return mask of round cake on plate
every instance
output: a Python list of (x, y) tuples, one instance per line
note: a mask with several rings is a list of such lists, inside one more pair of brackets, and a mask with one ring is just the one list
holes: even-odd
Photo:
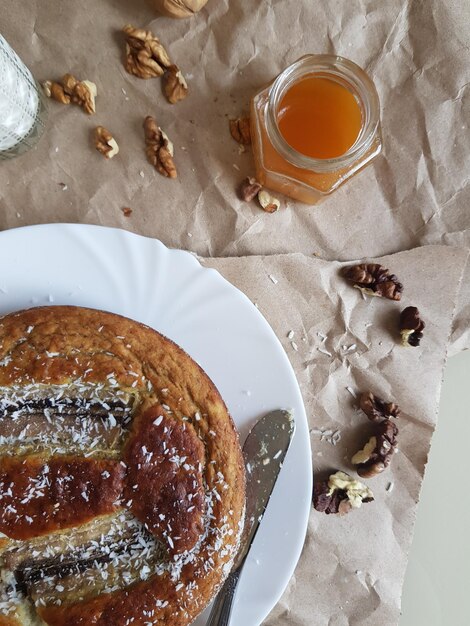
[(110, 313), (77, 307), (54, 306), (29, 309), (0, 318), (0, 626), (36, 625), (69, 626), (188, 625), (206, 607), (229, 572), (239, 544), (245, 508), (245, 472), (237, 432), (217, 389), (200, 367), (176, 344), (143, 324)]

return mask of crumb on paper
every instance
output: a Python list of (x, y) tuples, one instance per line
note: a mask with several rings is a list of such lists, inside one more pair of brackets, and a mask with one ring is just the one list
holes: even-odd
[(270, 274), (269, 273), (269, 278), (272, 282), (272, 283), (276, 285), (279, 282), (274, 275)]
[(336, 430), (331, 437), (331, 444), (335, 446), (340, 441), (341, 437), (341, 432), (338, 430)]
[(317, 347), (317, 349), (319, 352), (328, 356), (331, 357), (333, 356), (332, 353), (327, 350), (320, 347)]
[(355, 398), (357, 398), (357, 394), (356, 393), (350, 386), (346, 386), (346, 390)]
[(320, 436), (320, 442), (326, 442), (334, 446), (340, 441), (341, 437), (341, 431), (338, 429), (334, 430), (332, 429), (328, 429), (320, 428), (322, 429), (311, 428), (308, 433)]
[(293, 330), (290, 330), (287, 334), (287, 338), (291, 340), (294, 338), (294, 334), (295, 334)]
[(291, 345), (294, 351), (298, 351), (298, 345), (295, 343), (297, 342), (291, 341)]
[(122, 211), (125, 217), (129, 217), (132, 214), (133, 210), (129, 207), (124, 207), (123, 206)]

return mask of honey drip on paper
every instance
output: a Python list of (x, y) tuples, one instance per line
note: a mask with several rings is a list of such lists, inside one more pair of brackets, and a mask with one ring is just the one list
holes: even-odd
[(353, 93), (341, 84), (327, 78), (307, 76), (292, 85), (283, 96), (278, 111), (277, 119), (280, 132), (289, 145), (298, 152), (310, 157), (320, 159), (328, 159), (338, 157), (346, 153), (356, 142), (362, 127), (362, 116), (361, 109)]

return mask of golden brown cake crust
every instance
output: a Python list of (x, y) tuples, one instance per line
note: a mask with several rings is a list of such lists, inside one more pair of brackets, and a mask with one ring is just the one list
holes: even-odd
[[(8, 520), (1, 529), (8, 539), (0, 538), (0, 565), (5, 588), (0, 593), (0, 626), (41, 624), (40, 618), (52, 626), (114, 626), (158, 624), (188, 626), (205, 607), (228, 572), (237, 548), (244, 515), (245, 475), (237, 432), (218, 391), (202, 369), (178, 346), (150, 328), (121, 316), (90, 309), (60, 306), (35, 308), (0, 318), (0, 497), (0, 520)], [(23, 480), (21, 518), (47, 504), (43, 521), (21, 523), (16, 533), (8, 481), (17, 489), (13, 468), (35, 477), (46, 465), (50, 476), (67, 475), (70, 489), (58, 493), (56, 480), (31, 493)], [(90, 486), (82, 502), (67, 501), (84, 482)], [(11, 592), (11, 576), (13, 572), (22, 589)], [(47, 541), (46, 555), (32, 558)]]
[[(118, 508), (115, 503), (122, 493), (125, 468), (116, 460), (58, 457), (47, 458), (37, 455), (17, 458), (10, 456), (0, 457), (0, 485), (11, 485), (2, 494), (0, 510), (0, 531), (12, 539), (22, 540), (40, 536), (55, 531), (73, 527), (85, 523), (97, 516), (111, 513)], [(49, 484), (43, 498), (29, 498), (30, 485), (41, 481), (46, 477)], [(47, 467), (47, 474), (43, 473)]]
[(193, 549), (204, 530), (203, 518), (205, 510), (203, 476), (202, 471), (205, 464), (204, 445), (198, 437), (194, 428), (188, 421), (182, 424), (178, 419), (166, 414), (164, 409), (159, 405), (154, 405), (134, 419), (132, 432), (125, 446), (124, 460), (128, 468), (126, 498), (130, 503), (130, 508), (136, 517), (167, 545), (168, 551), (172, 555)]

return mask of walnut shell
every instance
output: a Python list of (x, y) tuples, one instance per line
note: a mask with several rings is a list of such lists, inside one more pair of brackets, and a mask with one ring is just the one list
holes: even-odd
[(151, 0), (152, 5), (160, 12), (164, 15), (175, 18), (182, 18), (189, 17), (201, 10), (206, 4), (208, 0)]

